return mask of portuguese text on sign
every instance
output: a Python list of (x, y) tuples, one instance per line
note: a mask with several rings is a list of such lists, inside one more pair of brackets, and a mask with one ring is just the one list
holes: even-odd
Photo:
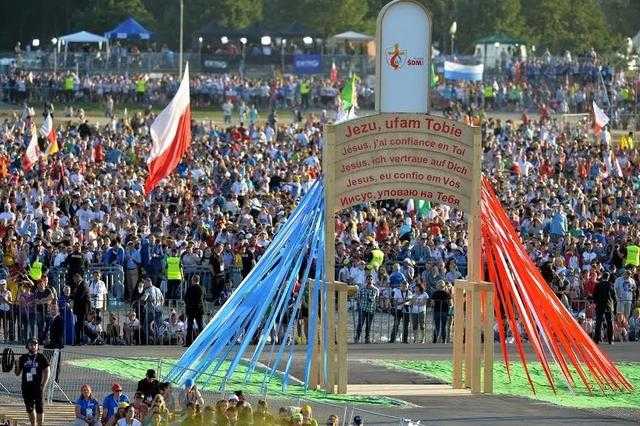
[(379, 114), (342, 123), (336, 126), (332, 150), (332, 163), (326, 165), (333, 168), (336, 208), (341, 209), (365, 202), (370, 202), (387, 199), (419, 198), (446, 204), (468, 211), (473, 177), (473, 157), (479, 154), (473, 146), (473, 128), (443, 118), (420, 114)]

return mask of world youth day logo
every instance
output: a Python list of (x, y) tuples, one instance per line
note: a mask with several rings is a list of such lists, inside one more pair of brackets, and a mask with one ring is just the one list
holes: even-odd
[(407, 51), (404, 49), (400, 49), (399, 43), (396, 43), (393, 48), (388, 48), (386, 51), (386, 56), (387, 62), (392, 69), (396, 70), (400, 69), (403, 65), (405, 61)]

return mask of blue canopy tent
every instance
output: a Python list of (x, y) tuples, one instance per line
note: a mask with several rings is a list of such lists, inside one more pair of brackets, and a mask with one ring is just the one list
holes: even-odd
[(153, 33), (146, 29), (133, 18), (129, 17), (112, 30), (104, 33), (104, 35), (109, 39), (136, 39), (149, 40)]

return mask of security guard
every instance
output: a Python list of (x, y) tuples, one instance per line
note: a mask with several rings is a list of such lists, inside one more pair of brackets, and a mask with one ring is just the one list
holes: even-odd
[(368, 268), (372, 270), (372, 271), (376, 271), (383, 265), (384, 261), (384, 255), (383, 251), (379, 247), (377, 241), (372, 241), (372, 249), (369, 257)]
[(626, 253), (625, 266), (630, 265), (636, 266), (640, 266), (640, 247), (634, 244), (626, 245)]
[(484, 85), (483, 92), (485, 104), (485, 109), (489, 107), (489, 106), (494, 107), (494, 97), (495, 97), (493, 85), (488, 83)]
[(74, 89), (75, 81), (74, 77), (72, 73), (68, 73), (64, 81), (64, 91), (67, 99), (65, 99), (69, 102), (73, 100), (73, 93)]
[(146, 85), (147, 81), (145, 77), (141, 75), (136, 81), (135, 84), (136, 98), (137, 102), (143, 102), (144, 100), (145, 95), (146, 91)]
[(180, 297), (179, 290), (183, 277), (181, 257), (177, 256), (177, 250), (172, 250), (171, 255), (166, 258), (167, 297), (167, 299), (177, 299)]
[(38, 281), (42, 278), (43, 272), (43, 264), (38, 257), (31, 265), (29, 270), (29, 274), (30, 278), (34, 281)]
[(305, 110), (309, 108), (309, 100), (311, 88), (311, 86), (308, 80), (303, 80), (300, 85), (300, 92), (302, 101), (303, 109), (306, 109)]

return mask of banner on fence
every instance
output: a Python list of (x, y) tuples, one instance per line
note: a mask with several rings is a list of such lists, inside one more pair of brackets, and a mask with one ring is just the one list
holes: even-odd
[(297, 54), (293, 56), (293, 66), (296, 73), (301, 74), (313, 74), (321, 72), (321, 55), (317, 54)]
[(467, 65), (446, 61), (445, 62), (444, 69), (445, 79), (452, 80), (475, 81), (481, 81), (483, 77), (484, 64), (472, 65)]

